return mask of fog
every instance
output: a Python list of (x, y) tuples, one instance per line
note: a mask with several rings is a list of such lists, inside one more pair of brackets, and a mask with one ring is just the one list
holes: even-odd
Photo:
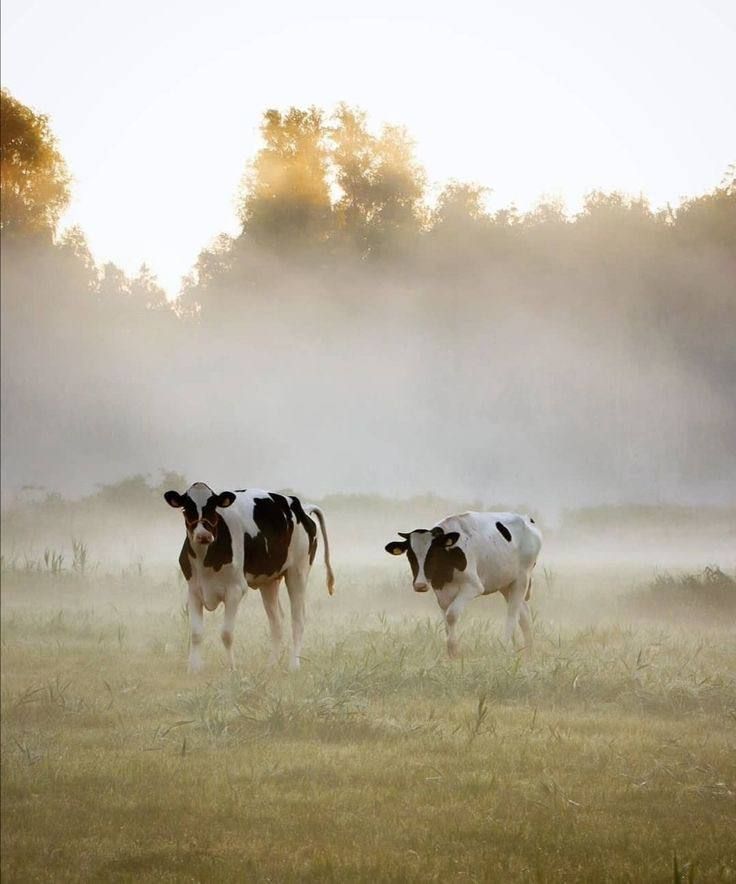
[[(312, 495), (354, 491), (400, 497), (429, 492), (445, 496), (522, 503), (544, 512), (599, 502), (733, 503), (736, 486), (736, 415), (732, 301), (722, 315), (704, 316), (710, 305), (695, 294), (676, 323), (667, 315), (630, 318), (627, 309), (642, 309), (634, 296), (623, 310), (617, 302), (621, 293), (604, 279), (561, 290), (540, 272), (504, 277), (398, 280), (367, 270), (332, 281), (303, 270), (271, 292), (267, 283), (248, 296), (247, 303), (209, 318), (178, 318), (168, 313), (105, 310), (106, 305), (56, 305), (58, 280), (39, 273), (24, 291), (11, 269), (6, 274), (3, 332), (3, 489), (6, 497), (27, 484), (75, 496), (130, 475), (173, 469), (217, 487), (291, 487)], [(702, 256), (695, 268), (702, 286), (703, 268), (720, 286), (729, 268)], [(44, 262), (28, 254), (21, 272)], [(19, 285), (26, 301), (13, 304)], [(242, 292), (226, 292), (233, 305)]]
[(133, 475), (155, 479), (165, 469), (222, 489), (237, 487), (293, 488), (309, 498), (358, 492), (400, 499), (422, 494), (525, 507), (552, 520), (571, 507), (599, 504), (732, 504), (736, 498), (736, 185), (732, 169), (713, 191), (655, 211), (645, 198), (593, 191), (575, 216), (549, 199), (523, 215), (512, 206), (490, 212), (484, 185), (450, 181), (434, 200), (408, 133), (394, 125), (372, 133), (362, 112), (342, 104), (329, 116), (317, 108), (266, 111), (261, 129), (263, 148), (249, 161), (237, 199), (243, 232), (206, 246), (172, 302), (146, 266), (132, 279), (112, 264), (97, 266), (80, 229), (57, 233), (58, 218), (69, 198), (70, 178), (46, 121), (3, 92), (3, 114), (12, 123), (3, 161), (2, 486), (5, 505), (26, 487), (77, 498)]

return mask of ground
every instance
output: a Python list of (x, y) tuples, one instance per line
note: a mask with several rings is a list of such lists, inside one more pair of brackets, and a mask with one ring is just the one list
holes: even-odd
[(312, 575), (304, 665), (299, 673), (266, 668), (268, 645), (265, 615), (253, 591), (240, 612), (236, 640), (239, 669), (230, 674), (218, 636), (220, 615), (209, 615), (204, 653), (208, 669), (197, 677), (186, 674), (187, 629), (182, 587), (173, 569), (90, 575), (12, 572), (4, 576), (2, 602), (2, 881), (120, 881), (673, 881), (736, 881), (736, 631), (732, 620), (694, 623), (629, 617), (619, 580), (615, 604), (594, 575), (583, 581), (570, 570), (537, 580), (536, 650), (531, 660), (501, 645), (503, 600), (479, 599), (462, 625), (463, 659), (447, 661), (438, 611), (431, 596), (413, 596), (403, 570), (385, 570), (343, 569), (335, 599), (327, 598), (321, 573)]

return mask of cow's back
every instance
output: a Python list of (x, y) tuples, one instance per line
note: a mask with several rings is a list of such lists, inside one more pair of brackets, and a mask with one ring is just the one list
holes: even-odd
[(473, 567), (488, 593), (504, 588), (533, 567), (541, 548), (541, 534), (529, 518), (518, 513), (504, 512), (466, 512), (443, 520), (439, 525), (445, 532), (456, 531), (461, 535), (457, 543), (465, 552), (469, 569)]
[(266, 490), (250, 488), (236, 491), (236, 501), (229, 509), (236, 518), (244, 572), (250, 585), (257, 585), (269, 578), (282, 574), (297, 563), (313, 558), (314, 552), (312, 546), (316, 549), (316, 527), (310, 517), (306, 514), (297, 498)]

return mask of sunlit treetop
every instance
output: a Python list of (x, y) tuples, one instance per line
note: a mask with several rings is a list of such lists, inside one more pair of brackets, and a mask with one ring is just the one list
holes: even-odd
[(59, 219), (70, 201), (70, 175), (45, 115), (40, 115), (14, 98), (6, 89), (0, 91), (0, 115), (2, 119), (0, 146), (1, 201), (0, 228), (3, 233), (17, 232), (54, 235)]

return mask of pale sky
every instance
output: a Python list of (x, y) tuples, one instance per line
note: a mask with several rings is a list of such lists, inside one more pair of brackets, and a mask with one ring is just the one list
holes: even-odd
[(492, 188), (491, 209), (513, 202), (526, 209), (543, 194), (563, 197), (573, 209), (587, 190), (600, 188), (647, 194), (656, 206), (713, 188), (736, 157), (736, 2), (728, 0), (519, 0), (503, 2), (353, 2), (320, 0), (267, 3), (136, 0), (103, 3), (92, 0), (2, 0), (2, 83), (20, 100), (49, 115), (74, 179), (74, 200), (63, 224), (80, 224), (98, 261), (112, 260), (132, 272), (145, 260), (172, 295), (200, 252), (219, 232), (237, 232), (234, 196), (245, 165), (259, 147), (259, 121), (265, 108), (316, 105), (331, 110), (340, 100), (365, 108), (374, 127), (386, 122), (405, 124), (417, 143), (417, 154), (435, 187), (450, 178), (476, 181)]

